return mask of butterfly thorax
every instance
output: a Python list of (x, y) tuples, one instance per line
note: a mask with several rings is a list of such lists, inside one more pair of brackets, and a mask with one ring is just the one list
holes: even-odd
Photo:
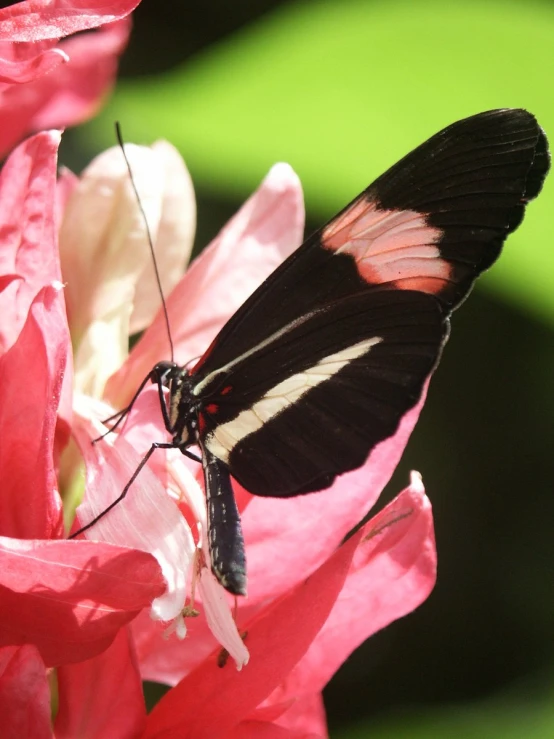
[(172, 435), (175, 446), (184, 447), (197, 443), (197, 422), (200, 405), (199, 399), (195, 397), (192, 391), (194, 383), (188, 370), (172, 362), (158, 362), (152, 373), (153, 382), (157, 383), (168, 389), (169, 393), (165, 400), (166, 410), (164, 421), (168, 432)]

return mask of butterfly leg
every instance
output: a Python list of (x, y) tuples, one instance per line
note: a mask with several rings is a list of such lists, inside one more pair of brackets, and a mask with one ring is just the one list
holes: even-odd
[(145, 465), (156, 449), (168, 449), (175, 448), (175, 444), (170, 442), (158, 443), (160, 442), (154, 442), (143, 458), (138, 466), (118, 497), (99, 514), (88, 523), (70, 536), (67, 538), (73, 539), (92, 527), (110, 511), (125, 498), (130, 488)]

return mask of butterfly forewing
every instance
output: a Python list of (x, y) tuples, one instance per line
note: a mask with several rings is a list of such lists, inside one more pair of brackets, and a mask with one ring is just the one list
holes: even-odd
[(505, 238), (521, 222), (525, 204), (538, 193), (549, 167), (546, 138), (532, 115), (522, 110), (498, 110), (480, 114), (451, 125), (414, 150), (381, 176), (323, 228), (316, 232), (272, 274), (230, 319), (195, 370), (209, 373), (234, 359), (301, 316), (333, 301), (366, 290), (417, 290), (437, 296), (447, 314), (464, 299), (477, 276), (497, 258)]

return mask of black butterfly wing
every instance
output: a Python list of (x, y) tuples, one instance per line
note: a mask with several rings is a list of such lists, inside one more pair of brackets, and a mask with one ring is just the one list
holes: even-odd
[[(198, 419), (203, 443), (250, 492), (260, 495), (288, 496), (328, 487), (336, 475), (361, 465), (374, 446), (394, 433), (403, 415), (417, 402), (423, 386), (437, 360), (448, 329), (448, 315), (466, 296), (476, 277), (496, 259), (506, 236), (520, 224), (526, 202), (538, 194), (549, 165), (545, 136), (533, 116), (521, 109), (486, 112), (452, 125), (428, 140), (380, 177), (334, 219), (313, 235), (262, 284), (225, 326), (192, 372), (193, 392), (203, 405)], [(316, 374), (321, 379), (307, 388)]]

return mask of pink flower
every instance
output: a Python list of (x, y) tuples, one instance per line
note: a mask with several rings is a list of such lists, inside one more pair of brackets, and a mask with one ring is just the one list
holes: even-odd
[[(126, 46), (130, 30), (129, 14), (138, 4), (139, 0), (123, 0), (108, 2), (68, 2), (44, 0), (28, 0), (0, 10), (0, 153), (4, 155), (29, 132), (53, 126), (74, 125), (87, 119), (96, 111), (113, 84), (116, 72), (118, 58)], [(59, 43), (60, 39), (71, 34), (104, 25), (109, 24), (94, 33), (83, 34)]]
[[(327, 736), (321, 690), (340, 664), (367, 636), (421, 604), (434, 585), (436, 563), (430, 506), (417, 473), (403, 493), (343, 545), (342, 539), (374, 503), (397, 463), (424, 401), (404, 418), (396, 436), (376, 448), (364, 468), (343, 476), (330, 491), (283, 501), (255, 498), (237, 487), (236, 493), (243, 520), (249, 575), (249, 597), (235, 604), (211, 575), (205, 543), (205, 509), (199, 468), (176, 451), (158, 455), (143, 469), (126, 499), (88, 532), (89, 540), (64, 540), (58, 479), (66, 496), (76, 468), (71, 454), (63, 453), (70, 427), (87, 459), (87, 486), (79, 519), (88, 520), (118, 495), (152, 441), (165, 439), (156, 388), (145, 388), (123, 430), (92, 446), (111, 407), (126, 403), (154, 362), (168, 356), (167, 340), (156, 295), (152, 286), (148, 251), (143, 250), (144, 231), (118, 150), (102, 154), (79, 179), (65, 171), (56, 185), (57, 132), (30, 138), (11, 155), (0, 177), (2, 320), (0, 327), (3, 445), (0, 454), (4, 486), (0, 493), (0, 614), (0, 696), (16, 696), (0, 706), (9, 737), (50, 737), (48, 668), (56, 667), (59, 700), (54, 736), (164, 737)], [(200, 355), (230, 314), (301, 240), (303, 209), (299, 182), (289, 166), (277, 165), (241, 210), (177, 283), (179, 269), (193, 241), (194, 207), (190, 179), (176, 152), (165, 143), (147, 149), (130, 146), (131, 161), (148, 216), (165, 286), (171, 290), (168, 305), (178, 362)], [(156, 680), (174, 686), (147, 718), (142, 697), (141, 679)], [(151, 322), (150, 326), (127, 358), (128, 336)], [(75, 392), (71, 388), (71, 353), (65, 299), (74, 348)], [(229, 664), (222, 665), (222, 644), (230, 655)], [(167, 634), (171, 619), (178, 634)]]

